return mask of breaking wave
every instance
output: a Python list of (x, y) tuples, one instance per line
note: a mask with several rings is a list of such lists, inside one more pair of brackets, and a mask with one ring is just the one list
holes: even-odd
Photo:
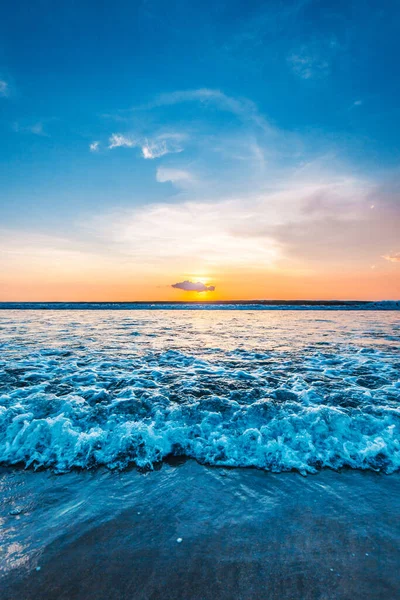
[[(391, 473), (400, 468), (400, 392), (399, 327), (391, 316), (382, 326), (371, 316), (362, 335), (349, 314), (325, 319), (306, 318), (287, 323), (278, 315), (252, 318), (251, 313), (237, 317), (200, 315), (194, 324), (189, 315), (151, 316), (140, 321), (129, 318), (122, 312), (111, 317), (103, 313), (77, 320), (76, 313), (44, 318), (36, 312), (20, 318), (10, 312), (3, 323), (0, 370), (0, 462), (4, 464), (51, 468), (60, 472), (103, 465), (115, 470), (132, 464), (142, 468), (151, 468), (170, 455), (183, 455), (213, 466), (255, 467), (276, 472), (294, 470), (307, 474), (324, 467), (370, 469)], [(340, 325), (344, 331), (334, 336)]]

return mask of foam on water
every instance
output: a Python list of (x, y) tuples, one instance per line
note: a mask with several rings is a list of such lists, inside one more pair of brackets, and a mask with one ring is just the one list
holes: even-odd
[(294, 469), (306, 474), (322, 467), (373, 469), (390, 473), (400, 469), (400, 327), (396, 313), (289, 313), (244, 311), (236, 313), (141, 312), (139, 318), (126, 311), (74, 312), (3, 311), (1, 318), (0, 343), (0, 463), (52, 468), (59, 471), (105, 465), (110, 468), (123, 468), (130, 464), (150, 468), (170, 454), (190, 456), (205, 464), (232, 466), (253, 466), (277, 472)]

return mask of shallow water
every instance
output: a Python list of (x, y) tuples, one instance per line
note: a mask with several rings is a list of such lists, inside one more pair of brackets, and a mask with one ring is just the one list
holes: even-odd
[(3, 499), (0, 509), (2, 535), (0, 541), (0, 600), (115, 600), (233, 600), (261, 599), (266, 600), (397, 600), (400, 596), (400, 537), (399, 512), (400, 476), (348, 470), (339, 473), (327, 470), (306, 477), (293, 473), (275, 474), (253, 469), (229, 469), (205, 467), (193, 461), (187, 461), (179, 467), (164, 464), (161, 469), (142, 474), (132, 469), (117, 474), (104, 469), (56, 475), (50, 471), (36, 472), (8, 468), (0, 472), (0, 493)]
[(209, 465), (255, 467), (276, 472), (294, 470), (309, 474), (323, 467), (369, 469), (392, 473), (400, 468), (400, 325), (398, 312), (366, 311), (241, 311), (107, 311), (32, 311), (2, 310), (0, 316), (0, 463), (51, 468), (61, 473), (76, 467), (88, 469), (103, 465), (116, 470), (131, 465), (149, 469), (170, 455), (183, 455)]

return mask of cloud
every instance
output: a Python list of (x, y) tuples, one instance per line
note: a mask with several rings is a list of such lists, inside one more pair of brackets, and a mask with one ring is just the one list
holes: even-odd
[(131, 138), (119, 133), (114, 133), (110, 136), (109, 141), (109, 149), (112, 149), (118, 147), (127, 147), (131, 148), (137, 145), (137, 142)]
[(40, 122), (35, 124), (30, 127), (30, 132), (36, 135), (48, 135), (44, 132), (43, 123)]
[(183, 184), (192, 182), (193, 180), (191, 173), (185, 170), (178, 169), (165, 167), (158, 167), (156, 174), (156, 180), (161, 183), (170, 182), (179, 184)]
[(150, 142), (146, 141), (142, 147), (142, 154), (143, 158), (148, 159), (153, 159), (158, 158), (165, 155), (169, 153), (170, 151), (167, 146), (166, 140), (160, 140), (162, 141)]
[[(99, 215), (83, 224), (89, 231), (88, 238), (97, 239), (99, 246), (108, 248), (111, 255), (123, 257), (134, 264), (146, 267), (212, 273), (222, 270), (234, 269), (252, 272), (275, 271), (279, 269), (314, 269), (326, 271), (336, 268), (343, 270), (372, 264), (376, 256), (382, 255), (382, 243), (394, 248), (397, 242), (400, 223), (400, 213), (397, 202), (379, 186), (340, 171), (337, 164), (332, 166), (333, 173), (316, 166), (301, 170), (286, 171), (279, 180), (263, 189), (233, 190), (230, 196), (221, 197), (218, 190), (211, 196), (206, 188), (204, 196), (200, 195), (194, 183), (190, 185), (191, 200), (188, 189), (183, 201), (154, 204)], [(380, 212), (370, 210), (371, 202), (378, 200), (380, 205)]]
[(287, 57), (287, 61), (295, 74), (299, 77), (306, 80), (313, 79), (320, 79), (328, 76), (331, 70), (331, 66), (333, 61), (338, 55), (341, 52), (342, 48), (335, 37), (317, 38), (305, 45), (303, 45)]
[(9, 94), (9, 87), (8, 83), (4, 80), (0, 79), (0, 96), (5, 97), (7, 97)]
[(132, 111), (143, 110), (148, 110), (160, 107), (189, 102), (199, 102), (204, 106), (215, 106), (222, 111), (230, 112), (244, 121), (251, 122), (260, 128), (265, 131), (272, 131), (273, 129), (264, 116), (260, 114), (256, 104), (252, 101), (246, 98), (236, 98), (228, 95), (217, 89), (201, 88), (193, 90), (180, 90), (169, 93), (161, 94), (154, 100), (147, 104), (133, 107)]
[(400, 252), (395, 252), (397, 253), (390, 253), (392, 254), (382, 256), (382, 258), (391, 262), (400, 262)]
[[(316, 286), (331, 276), (350, 274), (355, 280), (363, 274), (373, 275), (370, 266), (388, 248), (397, 248), (400, 217), (396, 181), (387, 189), (340, 174), (335, 167), (335, 175), (314, 170), (300, 173), (287, 171), (284, 180), (263, 190), (257, 189), (230, 198), (204, 197), (198, 200), (152, 204), (91, 216), (83, 215), (69, 241), (38, 239), (28, 243), (26, 232), (0, 232), (0, 270), (6, 268), (11, 279), (15, 270), (32, 272), (33, 266), (48, 274), (50, 268), (68, 272), (75, 283), (78, 276), (86, 286), (88, 280), (86, 272), (108, 273), (118, 281), (125, 281), (127, 269), (134, 279), (152, 278), (170, 285), (168, 273), (185, 273), (190, 285), (202, 284), (190, 273), (203, 273), (212, 279), (218, 276), (222, 282), (227, 273), (234, 274), (233, 291), (238, 280), (253, 284), (256, 280), (269, 294), (281, 276), (307, 277)], [(373, 273), (387, 273), (386, 288), (394, 297), (396, 288), (396, 271), (391, 263), (382, 261)], [(399, 265), (399, 253), (391, 252), (387, 259)], [(370, 210), (371, 201), (379, 201), (379, 212)], [(358, 293), (354, 286), (351, 292), (341, 290), (341, 294)], [(178, 281), (174, 286), (189, 285), (184, 281)]]
[(306, 50), (303, 50), (299, 53), (290, 55), (287, 60), (295, 74), (303, 79), (309, 79), (317, 77), (325, 77), (329, 72), (330, 66), (328, 61), (312, 55), (308, 54)]
[(177, 133), (166, 133), (160, 134), (152, 138), (142, 138), (138, 136), (134, 137), (125, 134), (117, 133), (113, 133), (109, 139), (109, 144), (108, 148), (111, 149), (118, 147), (128, 147), (126, 148), (141, 147), (142, 157), (146, 159), (153, 159), (158, 158), (170, 153), (178, 153), (183, 151), (182, 142), (187, 137), (183, 134)]
[[(110, 149), (122, 146), (140, 148), (142, 157), (147, 160), (157, 159), (171, 153), (180, 153), (186, 148), (186, 140), (190, 139), (192, 151), (202, 154), (201, 160), (203, 164), (210, 162), (210, 153), (229, 154), (236, 154), (239, 159), (254, 161), (257, 169), (263, 168), (268, 160), (270, 164), (270, 157), (281, 152), (297, 152), (299, 146), (298, 135), (286, 131), (284, 135), (261, 114), (256, 104), (248, 98), (230, 96), (217, 89), (202, 88), (198, 89), (180, 90), (174, 92), (161, 94), (148, 103), (118, 111), (113, 117), (118, 121), (124, 121), (135, 125), (131, 131), (115, 133), (110, 138)], [(204, 109), (194, 121), (191, 117), (184, 125), (184, 132), (157, 131), (150, 135), (140, 129), (144, 124), (157, 118), (157, 113), (144, 116), (140, 113), (162, 109), (161, 122), (168, 123), (169, 107), (184, 103), (197, 103)], [(238, 119), (229, 119), (229, 126), (220, 127), (220, 121), (215, 118), (215, 110), (232, 114)], [(185, 117), (186, 111), (182, 109), (180, 123)], [(219, 181), (224, 180), (219, 170)], [(171, 122), (176, 122), (174, 115)]]
[[(242, 269), (249, 272), (309, 268), (318, 270), (369, 266), (388, 248), (396, 248), (399, 227), (398, 192), (391, 183), (386, 196), (396, 196), (392, 201), (382, 199), (381, 177), (376, 186), (371, 174), (364, 175), (345, 162), (346, 151), (337, 140), (312, 134), (306, 137), (274, 128), (271, 136), (268, 122), (250, 100), (231, 97), (218, 90), (204, 88), (161, 94), (151, 104), (131, 110), (145, 110), (188, 102), (197, 102), (211, 109), (210, 118), (203, 113), (194, 123), (192, 106), (186, 123), (184, 110), (161, 111), (162, 122), (171, 130), (156, 130), (153, 136), (146, 138), (138, 132), (113, 134), (111, 146), (135, 147), (150, 159), (181, 151), (188, 136), (173, 130), (178, 112), (180, 131), (190, 131), (190, 164), (197, 177), (176, 162), (160, 160), (155, 177), (159, 183), (171, 182), (183, 192), (166, 202), (136, 205), (133, 209), (117, 209), (84, 221), (99, 245), (132, 264), (163, 269), (173, 267), (175, 272), (213, 273), (218, 269)], [(214, 115), (216, 108), (237, 115), (240, 122), (232, 118), (222, 120), (222, 127)], [(145, 122), (147, 115), (136, 114), (136, 118)], [(369, 209), (373, 205), (379, 206), (379, 211)], [(305, 49), (300, 64), (305, 64)]]
[(170, 153), (179, 153), (183, 151), (183, 147), (182, 142), (188, 137), (184, 134), (178, 133), (163, 133), (156, 136), (152, 139), (147, 139), (142, 144), (142, 154), (145, 159), (152, 159), (160, 157)]
[(44, 126), (42, 122), (38, 122), (32, 125), (25, 126), (21, 126), (19, 123), (15, 122), (13, 126), (14, 131), (18, 133), (30, 133), (36, 135), (42, 136), (49, 137), (49, 134), (44, 130)]
[(166, 148), (162, 145), (154, 146), (150, 146), (146, 143), (142, 148), (142, 154), (143, 158), (148, 159), (153, 159), (162, 156), (167, 153), (167, 152)]
[(95, 141), (91, 143), (90, 142), (89, 148), (90, 152), (97, 152), (99, 149), (100, 143), (99, 141)]
[(193, 282), (186, 280), (185, 281), (170, 285), (174, 288), (186, 291), (204, 292), (209, 291), (215, 291), (215, 286), (208, 286), (201, 282)]
[(254, 268), (267, 267), (273, 265), (279, 255), (279, 248), (266, 232), (261, 236), (251, 236), (245, 228), (254, 216), (257, 221), (271, 217), (274, 207), (267, 211), (267, 201), (263, 207), (255, 207), (249, 198), (236, 201), (232, 200), (211, 202), (193, 201), (166, 204), (155, 204), (95, 217), (91, 222), (86, 222), (85, 227), (99, 239), (101, 245), (111, 246), (116, 253), (127, 257), (138, 264), (147, 265), (168, 265), (169, 267), (201, 270), (205, 268), (223, 265), (250, 266)]

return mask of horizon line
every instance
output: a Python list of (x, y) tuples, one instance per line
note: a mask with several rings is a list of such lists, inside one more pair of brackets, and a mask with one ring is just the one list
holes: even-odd
[(400, 302), (400, 299), (382, 299), (378, 300), (364, 299), (309, 299), (305, 298), (291, 299), (261, 299), (255, 298), (253, 299), (236, 299), (214, 300), (191, 299), (185, 300), (0, 300), (0, 306), (5, 305), (16, 304), (20, 305), (25, 304), (159, 304), (249, 304), (269, 304), (273, 305), (282, 304), (359, 304), (391, 302)]

